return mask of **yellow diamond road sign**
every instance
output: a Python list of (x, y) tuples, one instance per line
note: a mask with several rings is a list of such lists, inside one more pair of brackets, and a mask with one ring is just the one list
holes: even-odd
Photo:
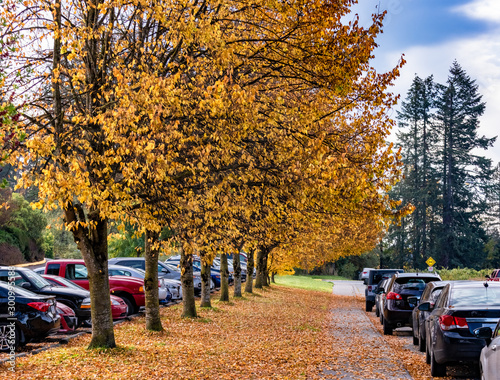
[(435, 266), (433, 265), (437, 262), (431, 257), (429, 257), (426, 262), (426, 264), (430, 267)]

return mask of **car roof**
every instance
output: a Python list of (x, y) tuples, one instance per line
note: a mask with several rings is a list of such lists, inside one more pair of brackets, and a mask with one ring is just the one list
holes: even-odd
[(465, 280), (463, 281), (452, 281), (450, 282), (450, 286), (455, 287), (478, 287), (485, 286), (485, 283), (488, 287), (491, 286), (496, 287), (500, 287), (500, 282), (493, 281), (475, 280)]
[(413, 272), (409, 273), (407, 272), (405, 273), (395, 273), (395, 277), (396, 276), (400, 278), (404, 278), (408, 277), (412, 278), (417, 277), (425, 277), (440, 278), (440, 276), (439, 275), (435, 273), (419, 272)]

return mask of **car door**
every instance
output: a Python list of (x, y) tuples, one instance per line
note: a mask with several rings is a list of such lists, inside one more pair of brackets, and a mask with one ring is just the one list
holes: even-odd
[(485, 348), (484, 355), (483, 372), (486, 379), (496, 379), (498, 375), (498, 371), (500, 364), (500, 320), (496, 326), (493, 334), (491, 343)]

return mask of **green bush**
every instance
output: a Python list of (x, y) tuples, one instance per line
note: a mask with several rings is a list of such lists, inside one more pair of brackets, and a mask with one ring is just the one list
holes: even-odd
[(485, 279), (485, 276), (490, 274), (494, 269), (486, 269), (478, 270), (466, 268), (456, 268), (452, 269), (445, 269), (435, 270), (440, 275), (443, 280), (480, 280)]

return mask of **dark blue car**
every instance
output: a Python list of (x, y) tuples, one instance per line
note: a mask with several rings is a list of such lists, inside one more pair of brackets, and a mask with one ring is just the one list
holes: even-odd
[(433, 310), (425, 322), (426, 336), (426, 359), (431, 365), (431, 375), (435, 377), (446, 375), (447, 366), (455, 363), (464, 361), (479, 362), (481, 350), (485, 345), (485, 340), (477, 338), (474, 334), (474, 330), (481, 327), (490, 327), (492, 330), (500, 319), (500, 283), (487, 281), (457, 281), (448, 283), (443, 289), (433, 308), (429, 302), (422, 303), (418, 306), (421, 311)]

